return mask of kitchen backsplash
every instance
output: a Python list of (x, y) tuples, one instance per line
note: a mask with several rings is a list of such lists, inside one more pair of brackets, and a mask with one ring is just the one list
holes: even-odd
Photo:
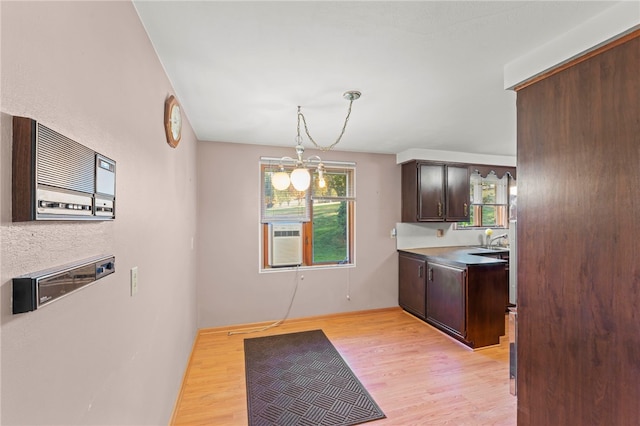
[[(429, 247), (464, 246), (470, 246), (483, 245), (487, 242), (484, 229), (480, 230), (453, 230), (454, 224), (441, 222), (433, 223), (428, 223), (397, 223), (396, 226), (397, 233), (396, 238), (396, 245), (397, 249)], [(493, 237), (509, 232), (507, 229), (494, 229)], [(443, 237), (437, 237), (438, 229), (443, 231)]]

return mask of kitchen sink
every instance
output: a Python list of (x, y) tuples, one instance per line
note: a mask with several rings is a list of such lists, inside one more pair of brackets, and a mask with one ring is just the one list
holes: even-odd
[(508, 259), (510, 253), (509, 248), (505, 247), (496, 246), (492, 247), (477, 247), (475, 252), (471, 253), (478, 256), (482, 256), (496, 258), (505, 260)]

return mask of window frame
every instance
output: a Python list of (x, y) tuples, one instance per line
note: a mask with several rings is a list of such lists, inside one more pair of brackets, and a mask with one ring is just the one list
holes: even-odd
[[(345, 196), (333, 195), (316, 195), (311, 188), (304, 192), (304, 201), (306, 205), (306, 215), (301, 215), (296, 218), (289, 216), (280, 217), (265, 215), (267, 180), (266, 173), (282, 166), (289, 172), (294, 168), (295, 163), (283, 164), (280, 158), (261, 157), (260, 162), (260, 222), (261, 230), (260, 235), (261, 241), (260, 272), (278, 271), (289, 270), (293, 268), (324, 268), (351, 267), (355, 266), (355, 214), (356, 162), (323, 161), (327, 174), (338, 173), (346, 173)], [(347, 261), (338, 261), (314, 262), (313, 258), (314, 238), (313, 234), (314, 202), (320, 200), (343, 201), (347, 203), (346, 216), (346, 239)], [(293, 266), (273, 267), (269, 265), (269, 223), (290, 222), (302, 222), (302, 236), (303, 242), (302, 263), (299, 267)], [(318, 175), (313, 162), (309, 168), (312, 175), (312, 186), (317, 184)]]
[[(481, 187), (485, 181), (492, 181), (504, 186), (504, 192), (501, 197), (496, 190), (496, 202), (492, 203), (475, 202), (478, 197), (472, 196), (471, 208), (473, 212), (473, 221), (455, 223), (454, 229), (459, 230), (480, 230), (489, 228), (502, 229), (507, 229), (509, 226), (509, 211), (510, 189), (514, 179), (509, 172), (505, 173), (500, 179), (493, 170), (485, 176), (476, 169), (470, 176), (470, 192), (474, 192), (474, 186), (476, 185)], [(482, 211), (484, 206), (491, 206), (495, 207), (494, 213), (496, 216), (495, 224), (484, 224)], [(479, 183), (474, 183), (474, 180), (479, 180)]]

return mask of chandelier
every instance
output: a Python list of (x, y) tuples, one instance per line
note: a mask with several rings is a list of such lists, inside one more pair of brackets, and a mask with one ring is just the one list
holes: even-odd
[[(280, 161), (280, 170), (273, 175), (272, 180), (273, 187), (278, 190), (286, 190), (291, 184), (297, 191), (304, 191), (309, 188), (311, 181), (311, 175), (309, 168), (316, 168), (318, 175), (318, 184), (320, 188), (324, 188), (327, 184), (324, 178), (325, 168), (320, 157), (316, 155), (303, 159), (304, 150), (303, 141), (301, 135), (301, 122), (303, 123), (305, 132), (309, 139), (316, 148), (324, 152), (330, 150), (339, 143), (344, 134), (350, 117), (353, 102), (361, 97), (361, 92), (357, 91), (348, 91), (343, 94), (343, 98), (349, 101), (349, 105), (346, 117), (340, 133), (337, 139), (331, 144), (327, 146), (321, 146), (311, 137), (305, 117), (301, 111), (301, 107), (298, 105), (297, 118), (297, 134), (295, 140), (296, 158), (286, 157), (282, 157)], [(295, 163), (295, 168), (290, 175), (284, 170), (284, 163)]]

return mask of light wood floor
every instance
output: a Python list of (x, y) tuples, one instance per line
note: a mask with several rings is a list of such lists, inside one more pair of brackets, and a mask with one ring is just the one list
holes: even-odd
[(508, 374), (508, 338), (503, 337), (500, 345), (474, 351), (462, 345), (398, 308), (394, 308), (288, 321), (267, 331), (249, 334), (228, 335), (228, 331), (239, 328), (202, 329), (196, 340), (172, 420), (172, 425), (247, 425), (247, 421), (243, 344), (245, 338), (299, 331), (322, 329), (386, 415), (386, 419), (371, 422), (366, 425), (516, 425), (516, 398), (509, 393)]

